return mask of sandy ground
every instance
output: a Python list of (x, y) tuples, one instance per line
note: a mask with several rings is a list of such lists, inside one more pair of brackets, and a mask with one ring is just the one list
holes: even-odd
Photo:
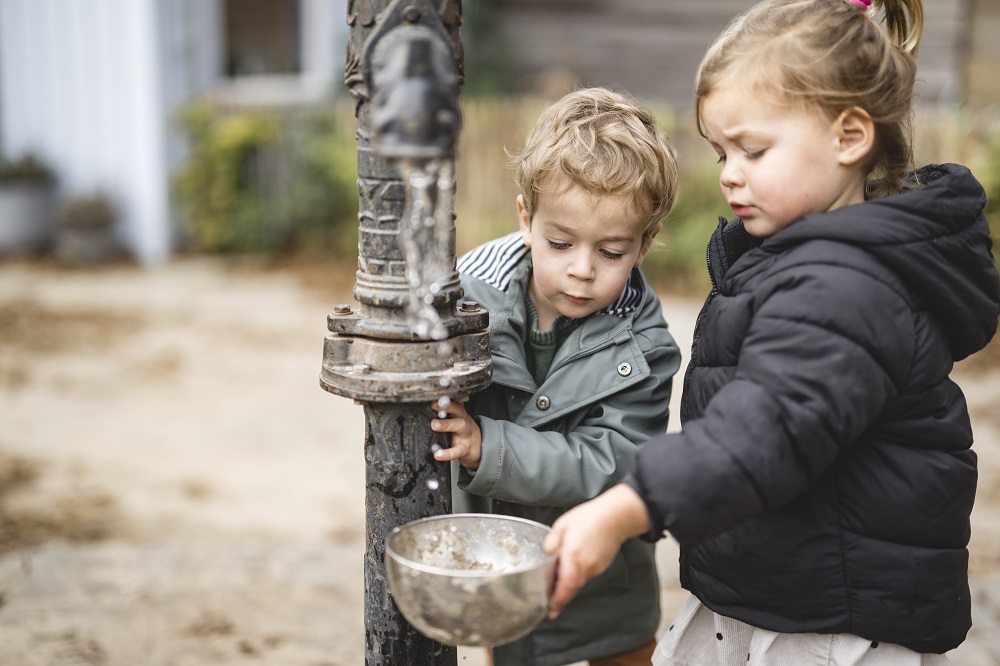
[[(260, 663), (287, 666), (354, 666), (364, 663), (362, 564), (364, 545), (364, 425), (361, 407), (317, 387), (326, 315), (336, 303), (349, 302), (353, 273), (271, 269), (205, 260), (184, 260), (150, 271), (125, 266), (81, 271), (16, 261), (0, 265), (0, 666), (199, 666)], [(956, 666), (1000, 665), (1000, 409), (1000, 361), (984, 363), (992, 348), (963, 365), (956, 376), (969, 396), (982, 468), (971, 549), (976, 623), (968, 643), (949, 655)], [(659, 545), (665, 615), (669, 616), (684, 598), (676, 583), (676, 549), (667, 541)], [(698, 301), (666, 297), (666, 315), (682, 348), (687, 351)], [(459, 665), (483, 664), (481, 650), (460, 649)]]

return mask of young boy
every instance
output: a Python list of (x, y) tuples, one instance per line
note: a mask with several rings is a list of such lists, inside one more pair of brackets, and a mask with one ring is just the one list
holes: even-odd
[[(451, 433), (452, 447), (436, 453), (438, 460), (457, 460), (457, 488), (491, 501), (493, 513), (519, 516), (550, 524), (567, 509), (601, 493), (633, 470), (637, 446), (666, 430), (672, 380), (681, 356), (662, 316), (661, 305), (639, 268), (675, 199), (677, 178), (675, 154), (650, 113), (622, 95), (597, 88), (573, 92), (543, 111), (523, 150), (511, 159), (521, 193), (516, 200), (520, 231), (490, 242), (464, 255), (458, 265), (466, 295), (490, 311), (490, 341), (494, 367), (492, 385), (463, 404), (434, 405), (451, 418), (432, 420), (434, 431)], [(494, 649), (495, 666), (555, 666), (589, 659), (592, 666), (649, 665), (659, 619), (659, 588), (652, 545), (633, 538), (625, 543), (608, 572), (589, 584), (558, 619), (546, 621), (528, 637)], [(471, 508), (456, 492), (455, 511)]]

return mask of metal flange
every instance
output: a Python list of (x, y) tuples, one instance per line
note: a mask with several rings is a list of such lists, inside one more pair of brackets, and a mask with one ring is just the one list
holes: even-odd
[(492, 377), (492, 363), (487, 332), (481, 331), (439, 341), (390, 341), (351, 336), (329, 335), (324, 341), (324, 358), (320, 376), (320, 386), (329, 392), (363, 402), (396, 403), (431, 403), (443, 396), (462, 399), (489, 385)]

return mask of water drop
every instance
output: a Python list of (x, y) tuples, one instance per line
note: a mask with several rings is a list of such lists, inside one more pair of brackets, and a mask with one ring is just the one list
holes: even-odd
[(439, 419), (444, 419), (448, 418), (448, 412), (444, 411), (439, 411), (438, 410), (437, 415)]
[(442, 448), (439, 444), (434, 443), (436, 444), (432, 444), (431, 449), (431, 453), (435, 454), (443, 449)]
[(444, 292), (446, 283), (454, 273), (454, 249), (449, 243), (449, 232), (453, 232), (454, 202), (453, 160), (404, 159), (400, 161), (401, 180), (408, 185), (405, 221), (401, 220), (400, 241), (406, 261), (406, 277), (410, 292), (407, 314), (415, 337), (440, 341), (448, 340), (449, 331), (428, 295), (435, 297)]
[[(436, 479), (427, 479), (426, 485), (431, 491), (438, 490), (440, 486), (440, 482)], [(437, 536), (435, 535), (434, 539), (437, 540)]]
[(447, 376), (442, 376), (439, 380), (439, 385), (443, 387), (447, 387), (451, 385), (451, 378)]
[(445, 395), (440, 397), (437, 401), (437, 403), (440, 407), (445, 408), (451, 405), (452, 401), (449, 396)]

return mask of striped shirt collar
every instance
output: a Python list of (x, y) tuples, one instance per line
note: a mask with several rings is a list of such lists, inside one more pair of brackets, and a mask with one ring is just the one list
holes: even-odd
[[(473, 277), (505, 293), (508, 292), (517, 267), (525, 256), (529, 254), (529, 248), (525, 245), (520, 232), (515, 232), (486, 243), (468, 252), (458, 260), (457, 268), (460, 273)], [(635, 311), (642, 302), (644, 294), (644, 284), (640, 276), (638, 268), (633, 268), (623, 291), (616, 301), (598, 312), (623, 318)]]

